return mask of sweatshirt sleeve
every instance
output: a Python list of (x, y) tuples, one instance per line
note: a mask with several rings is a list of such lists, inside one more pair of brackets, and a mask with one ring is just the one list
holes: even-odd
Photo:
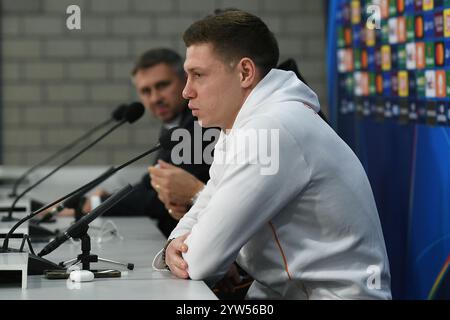
[[(209, 180), (207, 184), (203, 189), (199, 195), (198, 199), (188, 212), (180, 220), (175, 228), (169, 236), (168, 239), (173, 239), (181, 236), (191, 231), (192, 227), (196, 224), (198, 219), (198, 215), (207, 205), (214, 191), (213, 181)], [(153, 260), (152, 265), (153, 269), (159, 271), (167, 271), (165, 262), (162, 258), (163, 249), (161, 249), (156, 255)]]
[[(235, 260), (240, 250), (258, 230), (272, 218), (292, 199), (304, 189), (310, 179), (310, 170), (297, 142), (289, 132), (283, 128), (273, 119), (261, 116), (254, 119), (245, 126), (254, 130), (261, 128), (270, 142), (268, 148), (253, 148), (243, 143), (235, 143), (227, 153), (222, 176), (208, 202), (204, 208), (198, 208), (200, 212), (195, 212), (196, 219), (189, 223), (190, 234), (186, 241), (188, 250), (183, 256), (188, 265), (188, 272), (191, 279), (196, 280), (205, 280), (209, 285), (221, 279)], [(270, 169), (268, 169), (267, 154), (270, 154)], [(240, 129), (239, 136), (245, 135), (245, 129)]]
[(169, 237), (169, 239), (176, 238), (185, 234), (191, 231), (193, 226), (197, 223), (198, 218), (198, 214), (204, 209), (205, 209), (207, 205), (210, 200), (215, 188), (214, 188), (212, 180), (209, 180), (206, 185), (200, 193), (198, 199), (190, 209), (183, 217), (179, 222), (176, 227), (172, 232)]

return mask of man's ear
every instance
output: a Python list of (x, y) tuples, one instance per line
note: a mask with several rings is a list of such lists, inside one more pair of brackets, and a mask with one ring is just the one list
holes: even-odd
[(240, 84), (242, 88), (248, 88), (253, 86), (256, 80), (257, 76), (257, 71), (255, 63), (249, 58), (242, 58), (239, 62), (238, 64), (238, 68), (240, 80)]

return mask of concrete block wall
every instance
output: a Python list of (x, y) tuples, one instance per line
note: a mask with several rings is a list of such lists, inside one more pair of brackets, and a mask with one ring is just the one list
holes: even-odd
[[(327, 111), (325, 63), (325, 31), (324, 0), (97, 0), (1, 0), (2, 95), (1, 103), (3, 139), (2, 143), (3, 165), (31, 165), (80, 135), (96, 124), (104, 120), (117, 105), (137, 99), (129, 74), (134, 61), (146, 49), (163, 46), (176, 49), (184, 56), (185, 48), (181, 38), (182, 33), (189, 24), (218, 8), (236, 7), (259, 15), (275, 33), (280, 45), (282, 59), (289, 57), (295, 58), (308, 82), (319, 95), (322, 106)], [(156, 141), (159, 130), (159, 123), (147, 114), (133, 126), (125, 125), (79, 159), (72, 165), (94, 165), (117, 164), (144, 151)], [(81, 30), (68, 30), (66, 26), (66, 7), (76, 3), (81, 9)], [(142, 165), (150, 161), (142, 160)]]

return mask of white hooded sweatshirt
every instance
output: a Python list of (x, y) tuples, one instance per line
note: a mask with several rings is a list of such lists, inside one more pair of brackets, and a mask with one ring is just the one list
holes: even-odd
[[(183, 256), (188, 265), (190, 279), (215, 283), (226, 273), (231, 264), (235, 261), (255, 279), (246, 297), (252, 299), (390, 299), (390, 271), (382, 231), (374, 199), (365, 171), (354, 153), (317, 114), (320, 108), (316, 94), (296, 77), (294, 73), (273, 69), (260, 82), (249, 95), (238, 114), (231, 131), (226, 134), (222, 132), (215, 148), (214, 161), (210, 169), (210, 179), (194, 205), (180, 221), (169, 238), (175, 238), (190, 232), (186, 240), (188, 251)], [(269, 147), (256, 150), (248, 144), (238, 143), (239, 137), (256, 130), (274, 133), (265, 135), (270, 142)], [(280, 150), (271, 155), (272, 161), (269, 169), (264, 156), (273, 146)], [(160, 252), (154, 259), (153, 267), (164, 268)]]

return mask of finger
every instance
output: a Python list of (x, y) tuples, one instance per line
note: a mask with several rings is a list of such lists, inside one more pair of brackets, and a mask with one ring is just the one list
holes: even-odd
[(187, 252), (188, 247), (187, 246), (183, 241), (184, 241), (189, 233), (186, 233), (188, 234), (179, 237), (171, 242), (167, 249), (167, 253), (170, 259), (171, 258), (175, 256), (178, 257), (181, 257), (181, 253)]
[(75, 210), (73, 209), (65, 209), (61, 211), (58, 215), (59, 216), (64, 217), (68, 216), (66, 217), (73, 217), (75, 214)]
[(164, 192), (165, 196), (168, 201), (169, 204), (175, 202), (176, 199), (174, 198), (178, 198), (173, 194), (174, 193), (168, 190), (170, 189), (166, 189), (162, 188), (162, 192)]
[(172, 253), (167, 256), (166, 261), (169, 266), (174, 266), (182, 270), (186, 270), (187, 268), (187, 264), (181, 256), (177, 253)]
[(159, 192), (160, 188), (160, 186), (158, 182), (156, 181), (154, 180), (156, 179), (152, 179), (151, 182), (152, 187), (157, 191)]
[(165, 199), (162, 194), (158, 193), (158, 198), (161, 202), (165, 204), (166, 200), (165, 202)]
[(176, 220), (180, 220), (186, 213), (186, 210), (177, 210), (169, 209), (169, 212), (173, 218), (174, 217)]
[(180, 220), (184, 215), (186, 213), (182, 212), (174, 211), (172, 209), (168, 209), (168, 212), (170, 216), (176, 220)]
[(165, 177), (157, 176), (152, 176), (151, 180), (152, 184), (153, 186), (153, 184), (158, 185), (161, 187), (166, 185), (166, 179)]
[(167, 188), (165, 187), (165, 183), (163, 181), (155, 179), (154, 181), (152, 178), (151, 182), (152, 180), (151, 184), (153, 188), (154, 189), (159, 193), (165, 193), (167, 195), (169, 192)]
[(183, 210), (187, 209), (187, 206), (184, 204), (182, 204), (174, 202), (170, 202), (170, 207), (174, 210)]
[(190, 233), (186, 233), (185, 235), (179, 237), (181, 244), (179, 246), (179, 251), (184, 252), (182, 253), (186, 253), (188, 251), (188, 247), (185, 243), (186, 238), (190, 235)]
[(164, 199), (163, 203), (168, 203), (169, 205), (170, 201), (169, 196), (167, 190), (163, 188), (159, 187), (158, 194), (160, 197)]
[(177, 251), (184, 253), (186, 253), (188, 250), (188, 246), (183, 242), (182, 242), (176, 247)]
[(171, 209), (172, 213), (178, 217), (180, 217), (185, 216), (183, 215), (187, 212), (184, 210), (178, 210), (174, 209), (176, 210)]
[(169, 264), (169, 268), (174, 275), (179, 278), (183, 279), (187, 279), (189, 276), (187, 272), (187, 271), (180, 269), (175, 266), (170, 266)]
[(167, 174), (167, 170), (161, 168), (157, 168), (155, 167), (150, 170), (150, 174), (153, 179), (154, 176), (159, 177), (165, 177)]
[(172, 201), (169, 196), (169, 200), (167, 205), (166, 206), (167, 209), (171, 209), (174, 212), (186, 212), (187, 210), (187, 206), (183, 204), (177, 204)]
[(165, 169), (170, 168), (176, 167), (170, 164), (171, 163), (166, 162), (163, 160), (159, 159), (158, 162), (161, 168)]
[(174, 257), (173, 258), (173, 265), (182, 270), (187, 270), (188, 266), (184, 259), (182, 257), (178, 256)]
[(179, 243), (175, 244), (174, 243), (173, 250), (175, 250), (176, 252), (180, 252), (184, 253), (187, 252), (188, 248), (186, 244), (180, 241)]

